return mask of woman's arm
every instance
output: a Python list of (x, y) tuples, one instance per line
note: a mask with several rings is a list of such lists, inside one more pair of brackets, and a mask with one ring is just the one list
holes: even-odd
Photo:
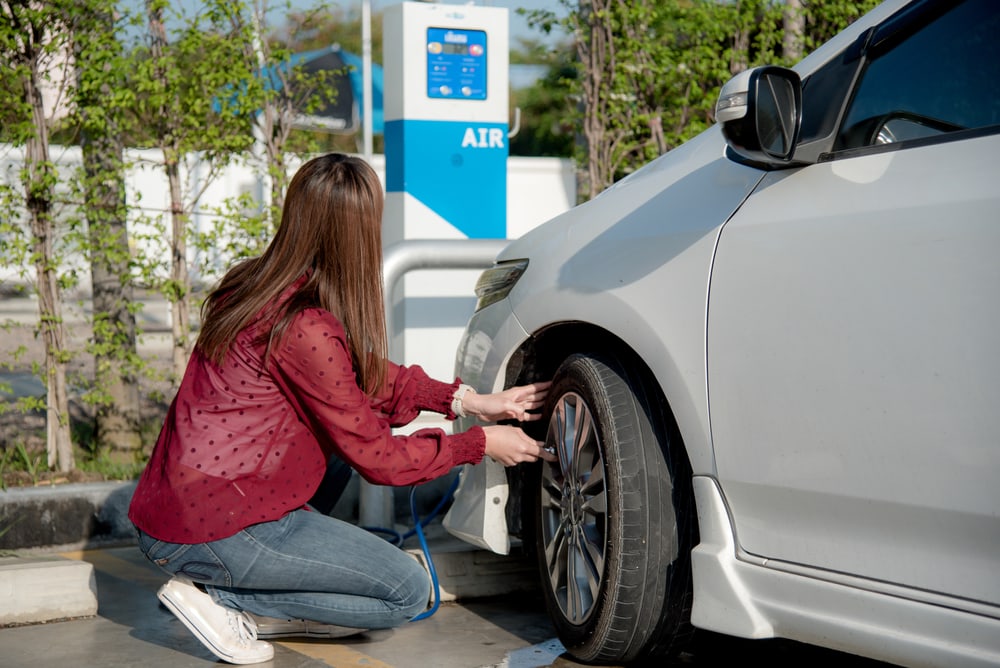
[(392, 426), (400, 426), (410, 423), (422, 411), (431, 411), (454, 418), (455, 414), (450, 412), (452, 399), (459, 385), (458, 379), (450, 384), (429, 377), (419, 365), (403, 366), (389, 362), (387, 366), (387, 380), (371, 400), (372, 408), (386, 416)]
[[(480, 462), (486, 446), (486, 434), (478, 427), (457, 435), (449, 435), (440, 429), (423, 429), (408, 435), (394, 435), (386, 412), (374, 409), (372, 401), (358, 386), (342, 325), (328, 312), (312, 309), (303, 312), (291, 323), (280, 344), (272, 351), (270, 371), (300, 420), (306, 424), (322, 446), (336, 452), (370, 482), (385, 485), (404, 485), (420, 483), (441, 476), (457, 465)], [(446, 405), (451, 401), (447, 386), (435, 397), (436, 385), (419, 382), (419, 374), (412, 373), (403, 375), (410, 386), (401, 396), (411, 397), (414, 405), (430, 402)]]

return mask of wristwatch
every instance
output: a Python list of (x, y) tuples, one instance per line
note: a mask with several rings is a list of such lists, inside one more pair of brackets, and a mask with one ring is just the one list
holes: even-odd
[(463, 400), (466, 393), (471, 392), (475, 393), (475, 391), (470, 385), (464, 384), (460, 384), (454, 393), (451, 405), (452, 411), (456, 416), (464, 418), (468, 416), (463, 407)]

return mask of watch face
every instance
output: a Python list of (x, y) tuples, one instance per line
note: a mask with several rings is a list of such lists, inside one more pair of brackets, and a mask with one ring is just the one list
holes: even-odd
[(428, 97), (435, 98), (485, 100), (487, 96), (487, 68), (486, 55), (487, 37), (485, 31), (475, 30), (436, 28), (427, 29), (427, 67)]

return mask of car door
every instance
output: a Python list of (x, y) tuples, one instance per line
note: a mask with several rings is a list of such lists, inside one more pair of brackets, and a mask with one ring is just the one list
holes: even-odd
[(719, 482), (730, 508), (740, 550), (767, 559), (866, 579), (1000, 605), (1000, 306), (1000, 55), (994, 35), (1000, 34), (1000, 7), (991, 0), (969, 0), (956, 8), (897, 18), (892, 26), (868, 36), (871, 48), (843, 100), (830, 99), (834, 110), (843, 102), (832, 151), (814, 165), (771, 172), (721, 232), (710, 287), (707, 352), (711, 428)]

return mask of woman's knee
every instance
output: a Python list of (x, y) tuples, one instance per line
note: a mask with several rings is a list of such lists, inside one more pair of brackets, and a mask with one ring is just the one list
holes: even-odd
[(431, 581), (427, 571), (421, 564), (414, 560), (413, 565), (415, 566), (396, 590), (394, 604), (401, 616), (403, 621), (407, 621), (424, 611), (427, 607), (430, 599), (431, 587)]

